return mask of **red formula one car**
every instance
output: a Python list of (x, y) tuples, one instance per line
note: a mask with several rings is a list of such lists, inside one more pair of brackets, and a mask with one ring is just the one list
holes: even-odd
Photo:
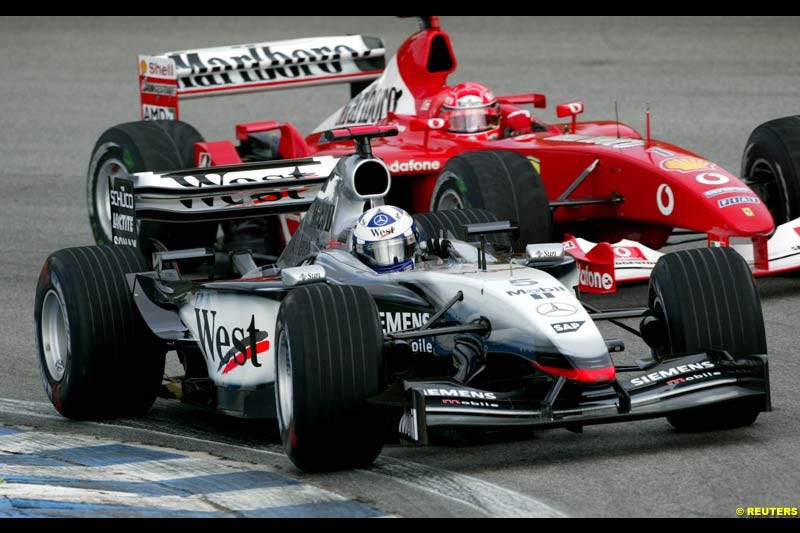
[[(784, 190), (770, 196), (762, 186), (753, 188), (720, 166), (685, 149), (644, 136), (625, 124), (614, 122), (576, 122), (584, 107), (581, 101), (557, 106), (557, 116), (568, 119), (567, 124), (545, 124), (524, 107), (545, 108), (546, 96), (533, 93), (499, 96), (475, 82), (449, 87), (446, 81), (457, 65), (449, 35), (440, 28), (438, 17), (420, 17), (421, 29), (410, 37), (387, 63), (381, 39), (361, 36), (325, 37), (167, 53), (139, 58), (142, 122), (123, 124), (107, 130), (98, 141), (90, 162), (88, 187), (90, 215), (97, 243), (110, 242), (113, 224), (107, 206), (108, 178), (130, 172), (230, 165), (244, 162), (344, 154), (351, 149), (347, 142), (327, 142), (321, 134), (328, 129), (365, 124), (396, 124), (401, 135), (374, 140), (373, 152), (386, 161), (395, 179), (387, 202), (417, 212), (465, 207), (489, 209), (501, 219), (518, 220), (521, 230), (518, 247), (564, 237), (566, 249), (579, 260), (581, 289), (591, 292), (613, 292), (617, 281), (647, 279), (666, 241), (677, 233), (701, 234), (710, 246), (734, 246), (745, 256), (757, 276), (800, 268), (800, 220), (788, 220), (777, 199), (789, 194)], [(352, 98), (305, 138), (291, 124), (268, 121), (235, 125), (237, 144), (229, 141), (206, 142), (191, 125), (179, 121), (179, 102), (185, 98), (296, 87), (333, 83), (350, 83)], [(139, 231), (145, 247), (206, 246), (218, 241), (218, 225), (209, 223), (191, 226), (143, 221)], [(247, 222), (225, 228), (227, 240), (267, 240), (265, 250), (281, 249), (300, 219), (288, 214), (278, 221)], [(248, 199), (231, 197), (224, 201), (247, 203)], [(192, 185), (203, 177), (187, 176)]]

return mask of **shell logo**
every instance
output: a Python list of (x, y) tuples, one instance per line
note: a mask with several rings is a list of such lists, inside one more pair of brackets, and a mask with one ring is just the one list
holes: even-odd
[(716, 167), (714, 164), (703, 159), (692, 157), (679, 156), (677, 157), (673, 157), (662, 160), (660, 164), (661, 168), (668, 171), (677, 171), (686, 173), (699, 171), (710, 170)]
[(142, 75), (146, 74), (147, 70), (147, 64), (145, 60), (141, 60), (140, 65), (140, 70)]

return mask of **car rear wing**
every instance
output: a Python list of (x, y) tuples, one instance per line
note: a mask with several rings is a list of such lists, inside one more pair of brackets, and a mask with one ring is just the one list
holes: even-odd
[(381, 38), (357, 35), (310, 38), (171, 52), (155, 55), (139, 55), (138, 61), (141, 116), (143, 120), (179, 119), (179, 103), (180, 99), (341, 83), (351, 83), (351, 92), (358, 92), (366, 83), (379, 77), (385, 67), (385, 47)]
[(206, 221), (227, 220), (307, 211), (334, 171), (339, 159), (331, 156), (305, 159), (246, 164), (224, 167), (202, 168), (163, 173), (144, 172), (125, 177), (112, 178), (110, 186), (113, 244), (137, 245), (137, 220), (184, 223)]

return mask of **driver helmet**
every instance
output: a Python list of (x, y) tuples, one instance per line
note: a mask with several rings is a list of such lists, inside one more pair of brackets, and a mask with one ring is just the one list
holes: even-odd
[(445, 96), (440, 112), (440, 116), (445, 122), (444, 128), (448, 132), (461, 135), (468, 135), (478, 140), (494, 140), (499, 138), (501, 115), (499, 103), (490, 89), (480, 84), (473, 82), (466, 82), (451, 88)]
[(353, 232), (353, 252), (355, 256), (368, 266), (378, 273), (399, 272), (414, 269), (414, 256), (418, 240), (418, 232), (413, 218), (405, 210), (392, 206), (380, 206), (368, 210), (359, 217)]

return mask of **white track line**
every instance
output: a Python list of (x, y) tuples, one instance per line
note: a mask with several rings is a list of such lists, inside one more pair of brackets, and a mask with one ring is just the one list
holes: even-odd
[[(467, 505), (491, 517), (565, 517), (565, 514), (537, 499), (477, 478), (432, 467), (385, 456), (381, 456), (372, 468), (359, 471), (367, 474), (383, 477), (414, 488)], [(62, 419), (58, 414), (48, 414), (54, 410), (49, 403), (0, 398), (0, 412), (49, 419)], [(150, 434), (181, 439), (185, 441), (217, 446), (222, 444), (211, 440), (194, 437), (184, 436), (143, 428), (130, 428)], [(272, 458), (286, 459), (284, 453), (267, 449), (259, 449), (225, 443), (225, 447), (253, 453), (263, 454)], [(115, 426), (105, 423), (83, 422), (90, 425), (127, 428), (123, 425)], [(280, 448), (274, 445), (276, 451)]]

